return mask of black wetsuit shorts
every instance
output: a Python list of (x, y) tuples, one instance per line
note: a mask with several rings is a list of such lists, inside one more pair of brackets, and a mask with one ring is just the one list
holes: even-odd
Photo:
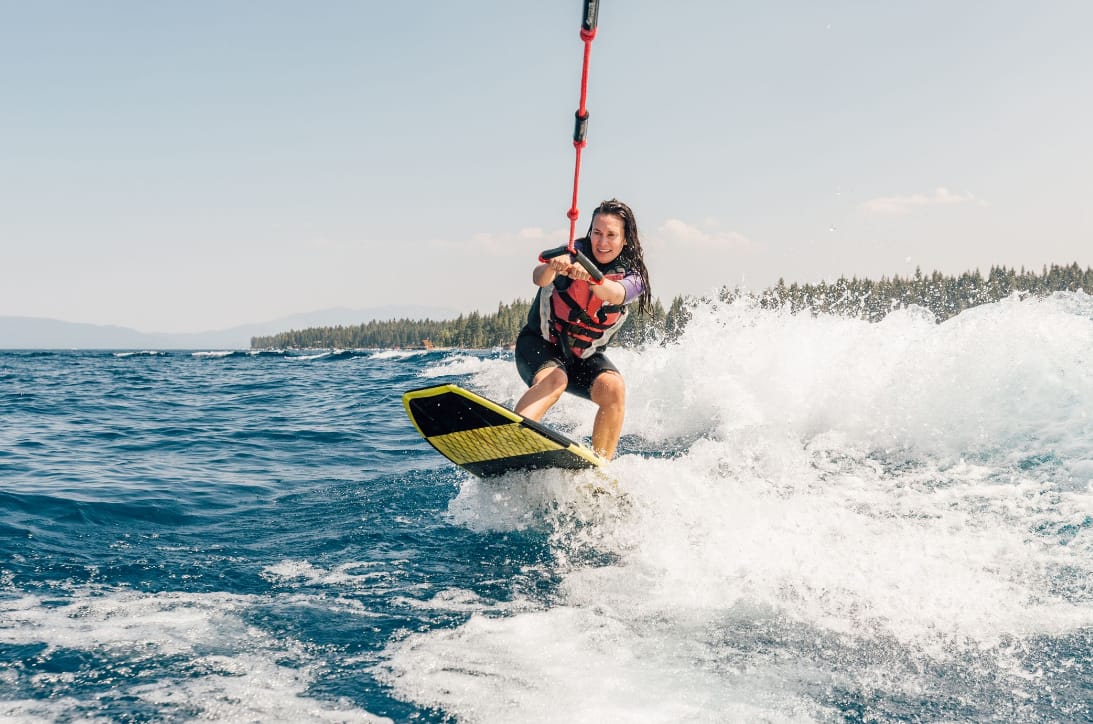
[(591, 386), (597, 375), (606, 371), (619, 372), (614, 364), (600, 351), (584, 359), (573, 356), (567, 358), (560, 346), (546, 340), (535, 330), (526, 326), (518, 336), (515, 346), (515, 358), (519, 374), (526, 384), (530, 387), (536, 374), (546, 366), (557, 366), (564, 369), (568, 377), (567, 391), (587, 399), (591, 399)]

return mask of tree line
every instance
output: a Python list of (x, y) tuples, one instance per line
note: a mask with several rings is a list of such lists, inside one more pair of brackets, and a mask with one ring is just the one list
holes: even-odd
[[(1083, 269), (1075, 263), (1068, 266), (1045, 266), (1039, 274), (1021, 267), (1020, 271), (1002, 266), (993, 266), (985, 278), (978, 270), (955, 276), (946, 276), (936, 271), (926, 276), (918, 268), (911, 277), (882, 277), (879, 281), (842, 277), (831, 283), (785, 285), (784, 280), (756, 296), (764, 308), (788, 308), (794, 312), (809, 310), (815, 313), (824, 313), (861, 318), (870, 321), (880, 321), (892, 310), (914, 305), (927, 309), (939, 323), (971, 307), (1000, 300), (1016, 293), (1020, 295), (1045, 296), (1055, 292), (1085, 290), (1093, 293), (1093, 268)], [(735, 298), (740, 293), (723, 289), (721, 295), (724, 300)]]
[[(972, 306), (1001, 300), (1013, 294), (1044, 296), (1057, 291), (1093, 290), (1093, 268), (1082, 269), (1075, 263), (1068, 266), (1045, 266), (1040, 274), (1023, 269), (1016, 270), (1002, 266), (992, 267), (985, 278), (979, 270), (949, 277), (936, 271), (926, 276), (918, 268), (912, 277), (882, 277), (879, 281), (842, 277), (830, 283), (786, 285), (782, 279), (774, 286), (758, 293), (723, 287), (718, 295), (723, 302), (748, 296), (764, 308), (855, 317), (878, 322), (893, 310), (915, 305), (928, 309), (939, 323)], [(499, 303), (496, 313), (484, 314), (475, 311), (452, 320), (374, 320), (358, 325), (310, 328), (251, 338), (251, 349), (298, 349), (302, 348), (381, 349), (447, 347), (482, 349), (511, 346), (526, 321), (531, 302), (517, 299), (509, 304)], [(615, 343), (626, 346), (676, 338), (686, 326), (691, 308), (702, 300), (677, 295), (666, 310), (658, 298), (647, 316), (631, 312)]]
[[(446, 347), (486, 349), (511, 345), (526, 322), (531, 302), (524, 300), (516, 300), (508, 304), (500, 303), (494, 314), (483, 314), (475, 311), (452, 320), (411, 319), (375, 320), (358, 325), (307, 328), (270, 335), (251, 337), (251, 349), (335, 348), (348, 349), (375, 348), (392, 349)], [(669, 314), (657, 298), (648, 315), (629, 314), (617, 338), (619, 344), (634, 345), (656, 337), (677, 326), (668, 320)], [(681, 318), (685, 300), (681, 297), (674, 300), (672, 308), (677, 318)]]

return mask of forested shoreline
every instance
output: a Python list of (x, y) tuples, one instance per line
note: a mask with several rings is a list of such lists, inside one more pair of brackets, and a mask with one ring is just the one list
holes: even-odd
[[(939, 323), (971, 307), (1000, 300), (1014, 294), (1042, 296), (1059, 291), (1093, 290), (1093, 268), (1082, 269), (1076, 265), (1044, 267), (1041, 273), (993, 266), (985, 277), (977, 270), (954, 277), (936, 271), (926, 276), (919, 270), (911, 277), (882, 277), (879, 281), (841, 277), (833, 282), (786, 285), (784, 281), (759, 293), (723, 288), (718, 296), (725, 302), (749, 296), (766, 309), (786, 308), (793, 312), (825, 313), (878, 321), (895, 309), (916, 305), (927, 309)], [(475, 311), (452, 320), (377, 320), (358, 325), (310, 328), (251, 338), (251, 349), (339, 348), (344, 349), (395, 349), (443, 347), (486, 349), (511, 345), (525, 322), (531, 302), (516, 299), (508, 304), (500, 303), (495, 314), (483, 314)], [(657, 298), (649, 315), (630, 315), (616, 342), (623, 346), (674, 338), (683, 330), (689, 317), (688, 309), (701, 300), (677, 295), (666, 310)]]

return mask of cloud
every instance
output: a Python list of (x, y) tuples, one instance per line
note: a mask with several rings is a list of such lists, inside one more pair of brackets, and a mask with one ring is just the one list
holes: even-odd
[(709, 221), (700, 226), (693, 225), (679, 219), (671, 218), (664, 222), (658, 229), (653, 241), (658, 244), (711, 251), (727, 251), (743, 253), (751, 253), (761, 250), (761, 245), (736, 232), (720, 230), (715, 222)]
[(549, 234), (540, 227), (529, 227), (520, 230), (517, 235), (520, 239), (535, 240), (545, 240), (549, 238)]
[(932, 195), (919, 193), (911, 195), (880, 197), (864, 202), (861, 207), (871, 212), (881, 214), (905, 214), (917, 207), (962, 204), (974, 204), (986, 207), (986, 202), (978, 199), (972, 193), (955, 194), (945, 187), (937, 187)]
[(507, 256), (520, 255), (536, 255), (544, 249), (555, 247), (568, 242), (568, 229), (547, 230), (540, 227), (527, 227), (514, 231), (488, 232), (476, 232), (467, 237), (452, 239), (431, 239), (428, 243), (432, 248), (444, 251), (475, 254), (486, 254)]

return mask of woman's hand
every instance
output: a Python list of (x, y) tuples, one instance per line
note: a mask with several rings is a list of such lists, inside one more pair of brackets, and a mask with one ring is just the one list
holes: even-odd
[(580, 266), (573, 263), (569, 254), (563, 254), (557, 257), (554, 257), (540, 264), (533, 270), (532, 279), (535, 285), (542, 287), (554, 281), (556, 275), (560, 274), (569, 276), (573, 268)]
[(547, 267), (557, 274), (573, 277), (573, 270), (576, 269), (584, 270), (574, 263), (571, 255), (567, 254), (562, 255), (548, 260)]
[(578, 263), (570, 263), (565, 275), (575, 280), (586, 281), (591, 281), (592, 277), (584, 267)]
[(593, 278), (581, 263), (576, 262), (572, 255), (565, 254), (547, 261), (547, 266), (557, 274), (561, 274), (575, 280), (591, 282)]
[(604, 280), (601, 284), (594, 283), (593, 278), (583, 266), (575, 261), (573, 255), (563, 254), (546, 261), (537, 266), (533, 272), (533, 283), (540, 287), (545, 286), (553, 281), (556, 275), (561, 274), (572, 279), (591, 283), (593, 292), (598, 297), (610, 303), (622, 303), (625, 296), (625, 290), (619, 283), (612, 280)]

